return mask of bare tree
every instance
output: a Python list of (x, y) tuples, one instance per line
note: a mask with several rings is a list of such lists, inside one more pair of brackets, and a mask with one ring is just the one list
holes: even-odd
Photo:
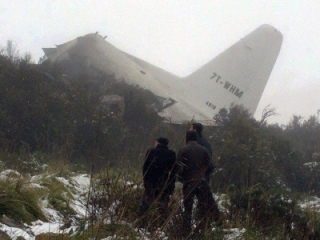
[(264, 109), (262, 113), (262, 115), (261, 119), (259, 123), (260, 126), (264, 124), (266, 121), (266, 119), (272, 116), (275, 116), (280, 114), (276, 113), (276, 108), (272, 107), (271, 109), (270, 105), (271, 104), (267, 105)]
[(7, 43), (6, 47), (2, 47), (0, 51), (0, 54), (7, 56), (10, 60), (14, 62), (19, 60), (20, 59), (19, 54), (19, 50), (17, 50), (17, 44), (12, 41), (14, 40), (8, 40)]

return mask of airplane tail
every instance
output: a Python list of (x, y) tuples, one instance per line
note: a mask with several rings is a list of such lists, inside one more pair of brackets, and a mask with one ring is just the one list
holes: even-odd
[(282, 42), (282, 34), (270, 25), (262, 25), (236, 43), (199, 69), (188, 76), (184, 78), (185, 93), (191, 96), (196, 95), (194, 105), (203, 106), (204, 112), (207, 117), (211, 119), (221, 108), (229, 108), (232, 103), (236, 104), (240, 104), (247, 108), (252, 115), (255, 112), (280, 50)]

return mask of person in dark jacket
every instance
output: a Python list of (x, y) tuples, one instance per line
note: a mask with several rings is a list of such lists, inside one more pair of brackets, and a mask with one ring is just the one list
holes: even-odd
[(197, 143), (201, 145), (202, 146), (204, 146), (209, 152), (211, 157), (212, 155), (212, 148), (209, 142), (203, 137), (202, 133), (203, 129), (203, 125), (200, 123), (192, 123), (192, 126), (191, 124), (190, 130), (195, 130), (197, 133), (198, 134)]
[[(206, 148), (209, 152), (211, 157), (212, 157), (212, 148), (209, 142), (203, 137), (202, 133), (203, 129), (203, 125), (200, 123), (192, 123), (190, 130), (192, 130), (196, 131), (198, 136), (197, 139), (197, 143)], [(207, 175), (206, 178), (206, 179), (209, 184), (210, 180), (210, 175)]]
[(156, 139), (155, 147), (147, 150), (143, 167), (143, 182), (145, 190), (140, 208), (140, 216), (143, 216), (152, 204), (157, 204), (158, 209), (160, 214), (163, 222), (168, 216), (168, 204), (170, 199), (170, 195), (174, 192), (175, 184), (176, 166), (175, 168), (176, 158), (176, 153), (168, 148), (169, 139), (162, 137)]
[(191, 224), (192, 208), (195, 196), (198, 200), (199, 216), (201, 220), (197, 228), (203, 232), (206, 226), (212, 218), (216, 222), (219, 218), (220, 212), (214, 199), (210, 188), (206, 179), (214, 169), (210, 154), (206, 148), (197, 143), (197, 139), (198, 135), (196, 131), (190, 130), (186, 132), (186, 145), (180, 149), (177, 158), (177, 164), (180, 166), (177, 174), (178, 179), (183, 185), (183, 202), (184, 206), (183, 219), (183, 232), (186, 237), (191, 232)]

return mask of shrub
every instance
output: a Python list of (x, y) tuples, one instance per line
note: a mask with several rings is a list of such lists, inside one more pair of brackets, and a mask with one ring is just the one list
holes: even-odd
[(23, 178), (19, 178), (14, 180), (8, 179), (4, 180), (0, 180), (0, 193), (1, 191), (0, 200), (0, 215), (5, 215), (17, 221), (22, 222), (30, 223), (38, 219), (45, 221), (46, 218), (38, 205), (38, 201), (40, 197), (36, 190), (30, 186), (28, 180)]

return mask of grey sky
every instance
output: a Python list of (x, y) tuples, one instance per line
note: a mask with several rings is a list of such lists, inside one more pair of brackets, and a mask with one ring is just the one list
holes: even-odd
[(269, 122), (288, 123), (293, 114), (302, 116), (306, 118), (317, 113), (320, 108), (320, 43), (320, 2), (316, 0), (303, 1), (293, 0), (258, 0), (254, 1), (244, 0), (239, 1), (189, 0), (143, 0), (110, 0), (106, 1), (82, 0), (0, 0), (0, 45), (4, 46), (7, 40), (11, 39), (17, 43), (21, 53), (29, 51), (36, 62), (43, 55), (41, 47), (52, 47), (82, 35), (98, 31), (102, 35), (108, 35), (107, 40), (121, 49), (178, 75), (183, 76), (187, 75), (217, 55), (238, 40), (262, 24), (267, 23), (278, 29), (283, 34), (284, 39), (281, 51), (255, 115), (259, 120), (263, 108), (270, 104), (275, 107), (280, 115), (269, 119)]

